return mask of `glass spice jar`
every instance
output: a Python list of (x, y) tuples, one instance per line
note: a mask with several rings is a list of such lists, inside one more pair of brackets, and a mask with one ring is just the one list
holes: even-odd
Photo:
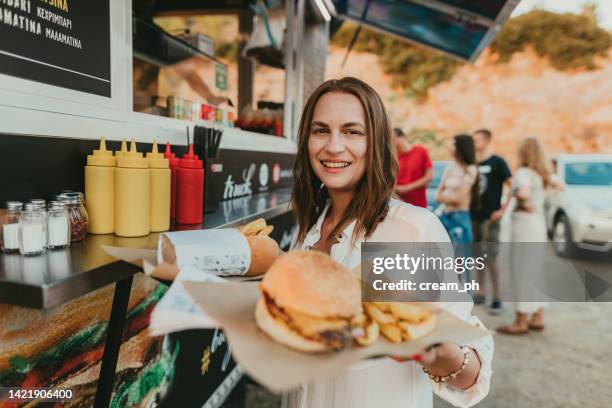
[(19, 220), (21, 216), (22, 202), (16, 201), (8, 201), (6, 204), (6, 209), (0, 220), (0, 224), (2, 227), (0, 231), (0, 249), (6, 253), (14, 253), (19, 252)]
[(53, 201), (49, 203), (49, 207), (47, 213), (47, 245), (49, 249), (60, 249), (68, 247), (70, 243), (70, 235), (71, 231), (68, 211), (66, 203), (62, 201)]
[(47, 222), (46, 220), (47, 216), (46, 205), (46, 201), (43, 199), (32, 199), (27, 202), (35, 205), (40, 209), (43, 214), (43, 226), (44, 232), (45, 248), (47, 245)]
[(45, 216), (40, 206), (32, 203), (27, 203), (24, 207), (19, 222), (19, 231), (20, 253), (23, 255), (38, 255), (44, 253), (46, 249), (45, 242), (45, 227), (44, 229)]
[(78, 242), (85, 239), (88, 229), (88, 215), (84, 206), (82, 193), (61, 193), (58, 197), (60, 201), (66, 203), (70, 224), (70, 230), (71, 242)]

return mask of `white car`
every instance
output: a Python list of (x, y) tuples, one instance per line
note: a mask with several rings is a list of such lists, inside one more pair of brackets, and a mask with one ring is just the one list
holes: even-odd
[(596, 154), (585, 154), (583, 155), (562, 155), (557, 157), (557, 175), (566, 185), (564, 191), (548, 196), (546, 203), (546, 218), (549, 234), (553, 240), (556, 253), (561, 256), (570, 256), (576, 254), (580, 249), (601, 252), (607, 252), (612, 250), (612, 155)]

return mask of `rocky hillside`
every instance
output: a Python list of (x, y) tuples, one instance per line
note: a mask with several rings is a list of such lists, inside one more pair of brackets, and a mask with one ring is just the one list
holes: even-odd
[[(385, 100), (394, 124), (408, 130), (417, 129), (434, 133), (442, 140), (460, 132), (471, 131), (480, 127), (487, 127), (495, 133), (494, 145), (495, 150), (509, 154), (513, 153), (520, 138), (529, 135), (536, 135), (542, 139), (551, 154), (565, 152), (585, 153), (590, 152), (612, 152), (612, 57), (598, 61), (600, 69), (590, 71), (586, 70), (559, 71), (552, 67), (548, 61), (539, 57), (529, 50), (514, 55), (508, 64), (496, 64), (487, 53), (479, 58), (475, 64), (463, 66), (451, 80), (440, 84), (430, 89), (428, 98), (421, 102), (405, 97), (401, 89), (394, 89), (391, 85), (391, 78), (385, 74), (375, 54), (352, 52), (344, 68), (340, 66), (345, 53), (345, 49), (330, 47), (327, 77), (351, 75), (365, 80), (378, 90)], [(445, 154), (445, 150), (438, 145), (434, 155), (442, 158)]]
[[(437, 158), (447, 157), (443, 141), (456, 133), (470, 131), (485, 126), (495, 132), (494, 149), (507, 155), (514, 153), (519, 138), (534, 134), (541, 138), (551, 154), (566, 152), (580, 153), (603, 152), (612, 153), (612, 57), (598, 61), (600, 68), (596, 70), (578, 70), (560, 71), (552, 67), (549, 62), (530, 51), (515, 54), (509, 63), (497, 65), (487, 53), (474, 64), (463, 66), (452, 79), (430, 89), (428, 98), (420, 102), (406, 96), (402, 89), (392, 87), (392, 78), (384, 72), (377, 55), (369, 53), (351, 52), (345, 66), (340, 66), (347, 50), (331, 46), (328, 55), (326, 78), (336, 78), (348, 75), (362, 79), (374, 87), (384, 99), (394, 125), (409, 131), (414, 130), (436, 136), (427, 142)], [(257, 71), (256, 99), (282, 100), (284, 71), (261, 67)]]

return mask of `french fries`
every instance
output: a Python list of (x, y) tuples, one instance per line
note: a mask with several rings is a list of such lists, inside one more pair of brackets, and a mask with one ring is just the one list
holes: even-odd
[(362, 326), (366, 324), (367, 323), (367, 319), (365, 314), (363, 313), (360, 314), (355, 316), (351, 321), (351, 325), (354, 326)]
[(266, 227), (258, 232), (257, 235), (268, 235), (272, 232), (274, 228), (273, 225), (267, 225)]
[(244, 235), (248, 237), (250, 236), (263, 235), (269, 235), (273, 230), (273, 225), (267, 225), (265, 219), (260, 218), (253, 221), (238, 228), (239, 231)]
[[(378, 325), (381, 333), (390, 341), (394, 343), (399, 343), (416, 339), (427, 335), (435, 328), (436, 320), (435, 314), (422, 306), (415, 303), (397, 302), (365, 302), (363, 305), (368, 318)], [(358, 338), (356, 340), (358, 344), (363, 345)]]
[(416, 304), (409, 303), (403, 302), (389, 302), (387, 304), (389, 308), (391, 313), (396, 316), (400, 319), (405, 320), (411, 323), (419, 323), (424, 320), (429, 316), (429, 311), (420, 306)]
[(367, 314), (375, 321), (380, 325), (384, 325), (396, 323), (397, 319), (394, 315), (384, 312), (379, 308), (375, 305), (370, 303), (365, 303), (364, 308)]
[(402, 332), (400, 328), (396, 325), (394, 324), (383, 324), (379, 327), (383, 335), (389, 340), (394, 343), (400, 343), (402, 340)]
[(368, 346), (373, 344), (377, 341), (379, 337), (380, 329), (378, 325), (375, 321), (370, 320), (366, 321), (366, 325), (364, 327), (364, 335), (356, 338), (355, 341), (361, 346)]
[(382, 311), (383, 312), (387, 313), (391, 312), (390, 303), (386, 302), (369, 302), (372, 304)]

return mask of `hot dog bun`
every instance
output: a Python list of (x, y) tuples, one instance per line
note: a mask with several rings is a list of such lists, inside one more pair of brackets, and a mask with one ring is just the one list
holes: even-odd
[(266, 272), (278, 257), (280, 253), (280, 249), (277, 242), (273, 239), (266, 235), (246, 236), (246, 238), (250, 249), (251, 257), (251, 261), (249, 269), (246, 275), (249, 276), (255, 276), (260, 275)]

